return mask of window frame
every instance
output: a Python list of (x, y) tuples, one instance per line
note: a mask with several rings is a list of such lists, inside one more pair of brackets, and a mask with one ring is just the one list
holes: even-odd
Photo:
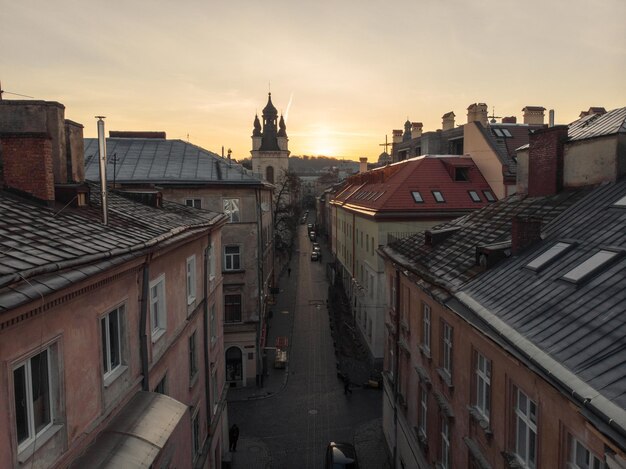
[(424, 203), (424, 201), (423, 197), (419, 191), (411, 191), (411, 194), (413, 199), (415, 203)]
[[(239, 292), (229, 292), (224, 294), (224, 322), (229, 324), (236, 323), (241, 323), (243, 319), (243, 295)], [(231, 312), (228, 310), (237, 305), (239, 306), (238, 311), (238, 320), (231, 320)], [(237, 302), (235, 301), (227, 302), (227, 298), (231, 298), (237, 297), (239, 301)]]
[[(241, 246), (234, 244), (224, 245), (224, 271), (241, 271)], [(228, 253), (227, 250), (229, 249), (233, 249), (236, 248), (237, 252)], [(234, 265), (236, 259), (236, 268)]]
[[(492, 362), (484, 355), (476, 350), (475, 355), (475, 365), (474, 372), (476, 384), (475, 389), (475, 395), (474, 404), (475, 408), (487, 423), (490, 421), (491, 391)], [(481, 368), (481, 362), (485, 364)]]
[(450, 429), (450, 423), (445, 415), (441, 414), (440, 417), (440, 460), (439, 462), (441, 469), (451, 469), (451, 458)]
[[(568, 431), (567, 436), (567, 460), (566, 465), (567, 469), (605, 469), (606, 466), (600, 457), (590, 450), (578, 439)], [(585, 466), (578, 465), (577, 450), (580, 446), (587, 454)]]
[(237, 223), (241, 221), (240, 202), (240, 198), (223, 198), (222, 201), (223, 213), (229, 217), (229, 223)]
[(196, 287), (197, 275), (196, 258), (195, 254), (186, 259), (186, 278), (187, 300), (187, 306), (190, 306), (194, 304), (196, 300)]
[[(525, 468), (534, 469), (537, 467), (538, 417), (538, 405), (527, 394), (518, 387), (514, 387), (515, 392), (514, 397), (514, 453), (517, 459)], [(520, 448), (520, 430), (524, 430), (524, 448)], [(522, 409), (520, 405), (520, 396), (524, 397), (526, 409)], [(532, 419), (532, 412), (530, 412), (534, 406), (534, 422)], [(531, 455), (531, 446), (533, 451)], [(523, 454), (520, 453), (523, 449)]]
[(482, 190), (484, 196), (488, 203), (489, 202), (496, 202), (497, 200), (494, 194), (489, 190), (485, 190)]
[(438, 203), (446, 203), (445, 198), (443, 194), (440, 190), (432, 190), (431, 192), (433, 197), (437, 204)]
[[(149, 283), (150, 301), (150, 314), (152, 338), (154, 342), (167, 330), (167, 307), (165, 283), (165, 274), (163, 273)], [(156, 287), (160, 288), (158, 289), (156, 298), (153, 295), (153, 289)], [(154, 306), (156, 302), (157, 306), (156, 315), (155, 316)], [(163, 306), (162, 308), (157, 307), (161, 302)]]
[(218, 335), (218, 331), (216, 313), (216, 308), (215, 303), (212, 303), (209, 309), (210, 321), (209, 325), (210, 331), (209, 330), (211, 343), (214, 344), (217, 340)]
[(418, 414), (418, 432), (426, 441), (427, 439), (428, 412), (428, 391), (424, 384), (419, 384), (419, 391)]
[(442, 345), (441, 362), (441, 367), (442, 371), (446, 374), (450, 381), (452, 380), (453, 351), (453, 328), (446, 321), (442, 319), (441, 322), (442, 327), (441, 332)]
[(192, 461), (196, 461), (201, 452), (200, 435), (200, 421), (199, 417), (200, 415), (199, 410), (199, 406), (195, 406), (191, 419), (191, 432), (192, 454)]
[(422, 348), (429, 356), (431, 352), (432, 317), (432, 310), (429, 304), (422, 302)]
[(192, 384), (197, 376), (199, 371), (197, 354), (196, 331), (195, 329), (189, 336), (188, 340), (189, 360), (189, 375), (190, 385)]
[[(123, 349), (122, 344), (123, 337), (122, 330), (123, 325), (124, 305), (120, 305), (106, 313), (99, 318), (102, 351), (103, 355), (102, 370), (105, 383), (123, 366), (123, 358), (122, 353)], [(117, 351), (118, 363), (114, 365), (111, 358), (112, 354), (110, 322), (110, 315), (116, 312), (117, 320)]]
[(198, 209), (202, 209), (202, 199), (200, 198), (186, 198), (185, 201), (185, 206), (194, 208)]
[(480, 196), (476, 190), (469, 190), (468, 193), (470, 197), (470, 198), (473, 202), (478, 203), (482, 202), (482, 200), (480, 197)]

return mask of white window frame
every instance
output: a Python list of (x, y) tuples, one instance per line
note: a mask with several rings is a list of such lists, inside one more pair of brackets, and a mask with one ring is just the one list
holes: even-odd
[(191, 432), (192, 436), (191, 440), (192, 444), (192, 461), (195, 461), (199, 454), (201, 449), (200, 440), (200, 435), (199, 412), (199, 406), (196, 406), (192, 415), (191, 422)]
[[(237, 245), (224, 245), (224, 271), (236, 271), (241, 270), (241, 246)], [(237, 253), (227, 253), (228, 248), (237, 248)], [(238, 266), (235, 268), (234, 266), (236, 258)]]
[(211, 401), (213, 414), (215, 415), (217, 412), (219, 404), (218, 388), (217, 375), (217, 370), (214, 368), (211, 373), (211, 390), (212, 388), (211, 397)]
[(215, 247), (215, 243), (211, 241), (209, 252), (209, 281), (213, 281), (215, 279), (216, 273), (216, 264)]
[(202, 207), (202, 199), (200, 198), (186, 198), (185, 201), (185, 205), (188, 207), (192, 207), (197, 209), (201, 209)]
[(419, 386), (420, 395), (418, 419), (418, 430), (425, 440), (427, 437), (427, 424), (428, 420), (427, 416), (428, 408), (428, 392), (424, 384)]
[(475, 370), (476, 382), (476, 391), (475, 408), (487, 422), (489, 422), (490, 416), (491, 384), (491, 361), (479, 352), (476, 352), (476, 366)]
[(189, 306), (193, 304), (196, 299), (196, 256), (192, 255), (186, 259), (186, 278), (187, 300), (187, 305)]
[(422, 314), (422, 346), (424, 350), (428, 353), (430, 353), (431, 347), (431, 307), (427, 303), (423, 303)]
[(188, 339), (189, 363), (189, 378), (191, 383), (198, 374), (199, 369), (198, 366), (198, 359), (197, 355), (198, 351), (197, 342), (197, 335), (195, 329)]
[[(149, 283), (150, 300), (150, 315), (153, 341), (157, 340), (165, 331), (167, 326), (167, 308), (165, 282), (165, 274), (162, 274), (158, 277)], [(154, 290), (156, 286), (157, 290), (155, 297)]]
[[(100, 322), (103, 359), (103, 375), (105, 382), (123, 365), (122, 352), (122, 319), (124, 311), (124, 306), (120, 306), (100, 317)], [(117, 351), (118, 361), (117, 365), (112, 362), (113, 346), (111, 343), (111, 332), (110, 327), (111, 323), (110, 318), (112, 314), (116, 314), (117, 318)]]
[[(18, 453), (21, 453), (29, 447), (45, 432), (52, 427), (54, 423), (55, 413), (53, 395), (53, 387), (55, 384), (52, 379), (52, 371), (51, 367), (52, 355), (49, 347), (39, 351), (13, 367), (13, 391), (15, 392), (16, 379), (15, 372), (22, 367), (24, 368), (24, 387), (26, 398), (27, 437), (21, 442), (18, 441)], [(48, 422), (38, 430), (35, 428), (34, 411), (33, 383), (32, 376), (32, 359), (42, 354), (46, 354), (47, 380), (47, 403), (49, 411)], [(17, 397), (14, 393), (13, 398), (13, 404), (15, 407)], [(17, 439), (17, 421), (14, 420), (15, 429)]]
[[(567, 468), (570, 469), (605, 469), (606, 465), (580, 441), (570, 434), (568, 434), (568, 442), (569, 446)], [(583, 454), (584, 461), (582, 461), (583, 466), (578, 464), (578, 452), (579, 448), (587, 454)]]
[(217, 329), (216, 312), (216, 308), (214, 302), (210, 307), (210, 333), (211, 343), (212, 343), (216, 342), (217, 338)]
[(446, 416), (442, 415), (441, 418), (441, 430), (440, 434), (441, 438), (441, 444), (440, 465), (442, 469), (450, 469), (451, 465), (450, 464), (450, 425)]
[(446, 322), (442, 321), (443, 325), (442, 330), (442, 369), (451, 379), (452, 375), (452, 364), (453, 342), (453, 330), (451, 326)]
[[(516, 387), (515, 412), (515, 455), (524, 468), (532, 469), (536, 468), (537, 456), (537, 404), (532, 400), (520, 389)], [(523, 448), (520, 437), (523, 433)]]
[(224, 214), (228, 216), (231, 223), (241, 222), (240, 211), (240, 207), (239, 198), (223, 198), (223, 210)]

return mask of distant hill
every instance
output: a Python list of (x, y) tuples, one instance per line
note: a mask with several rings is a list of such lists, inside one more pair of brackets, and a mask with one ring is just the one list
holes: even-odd
[(351, 160), (322, 156), (312, 156), (305, 155), (301, 156), (289, 156), (289, 169), (298, 174), (313, 173), (319, 173), (323, 168), (332, 167), (337, 167), (343, 170), (349, 168), (353, 168), (354, 171), (358, 171), (359, 163), (360, 162)]

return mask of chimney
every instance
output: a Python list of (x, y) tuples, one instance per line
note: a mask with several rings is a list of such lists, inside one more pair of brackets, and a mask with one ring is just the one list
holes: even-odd
[(523, 115), (523, 123), (530, 125), (544, 125), (545, 108), (540, 106), (527, 106), (522, 109)]
[(507, 117), (503, 117), (502, 119), (502, 123), (505, 124), (516, 124), (517, 122), (517, 118), (514, 116), (509, 116)]
[(455, 115), (453, 111), (450, 111), (442, 116), (442, 130), (449, 130), (454, 128), (455, 126)]
[(368, 157), (360, 157), (359, 160), (359, 173), (364, 173), (368, 171), (367, 158)]
[(555, 112), (552, 108), (550, 111), (549, 109), (549, 122), (548, 126), (550, 127), (554, 127), (555, 123)]
[(422, 133), (423, 125), (421, 122), (414, 122), (412, 123), (411, 132), (411, 138), (414, 139), (420, 137), (421, 137)]
[(394, 129), (392, 132), (393, 137), (391, 142), (395, 144), (403, 142), (402, 141), (403, 131), (398, 129)]
[(564, 143), (567, 139), (568, 126), (563, 125), (560, 125), (549, 128), (539, 129), (532, 132), (529, 136), (528, 177), (528, 196), (532, 197), (553, 195), (558, 193), (562, 190), (563, 184), (563, 165)]
[(467, 115), (468, 123), (475, 122), (479, 122), (486, 127), (488, 122), (488, 106), (484, 103), (474, 103), (469, 106)]
[(66, 159), (67, 165), (67, 178), (68, 182), (84, 182), (84, 150), (83, 125), (66, 119), (65, 124)]
[(2, 151), (3, 177), (4, 186), (20, 193), (40, 200), (49, 205), (54, 204), (54, 189), (52, 137), (44, 132), (5, 132), (0, 134), (0, 147)]
[(102, 217), (102, 221), (104, 225), (108, 225), (108, 212), (107, 189), (106, 166), (107, 153), (106, 152), (106, 144), (104, 124), (104, 116), (95, 116), (98, 119), (97, 124), (99, 151), (99, 161), (100, 177), (101, 195)]
[(511, 236), (511, 246), (512, 254), (516, 255), (522, 251), (527, 247), (541, 240), (541, 227), (542, 223), (541, 219), (537, 218), (516, 216), (512, 219)]

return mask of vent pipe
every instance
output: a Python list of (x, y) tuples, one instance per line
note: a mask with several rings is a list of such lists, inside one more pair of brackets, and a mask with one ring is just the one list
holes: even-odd
[(555, 123), (555, 113), (554, 109), (550, 109), (552, 110), (549, 110), (549, 127), (554, 127)]
[(104, 225), (108, 225), (108, 214), (107, 191), (106, 168), (106, 144), (104, 124), (104, 116), (95, 116), (98, 120), (97, 125), (98, 134), (99, 154), (100, 181), (101, 187), (102, 221)]

